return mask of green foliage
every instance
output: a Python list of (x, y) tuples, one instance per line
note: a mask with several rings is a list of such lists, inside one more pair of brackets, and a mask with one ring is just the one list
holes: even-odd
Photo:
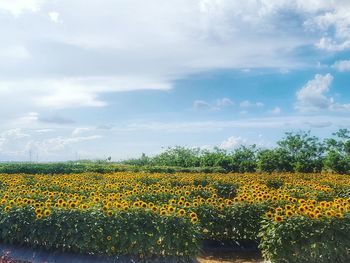
[(231, 170), (231, 159), (226, 150), (215, 147), (213, 151), (205, 150), (202, 151), (200, 157), (200, 165), (209, 167), (211, 166), (218, 167), (222, 167), (224, 170), (229, 171)]
[(189, 148), (179, 147), (169, 148), (164, 152), (151, 158), (144, 155), (139, 159), (134, 159), (121, 162), (127, 164), (142, 165), (147, 167), (152, 166), (182, 167), (186, 168), (195, 167), (218, 167), (227, 172), (237, 172), (241, 173), (258, 171), (271, 173), (274, 172), (298, 172), (302, 173), (319, 172), (324, 169), (333, 171), (339, 173), (350, 173), (350, 132), (345, 129), (341, 129), (333, 135), (339, 139), (330, 138), (322, 142), (316, 137), (311, 135), (309, 131), (287, 132), (285, 137), (281, 140), (277, 142), (277, 147), (273, 149), (257, 149), (255, 145), (247, 146), (241, 146), (231, 151), (229, 151), (216, 147), (212, 150), (201, 150), (197, 148)]
[(205, 240), (225, 241), (230, 241), (238, 243), (244, 241), (258, 241), (258, 236), (262, 215), (268, 210), (268, 206), (262, 203), (252, 204), (242, 204), (238, 204), (221, 210), (210, 205), (198, 207), (195, 211), (200, 219), (199, 225), (202, 233), (202, 239)]
[(291, 157), (288, 152), (284, 149), (280, 148), (275, 148), (277, 149), (264, 149), (259, 151), (257, 155), (257, 170), (261, 172), (269, 172), (267, 173), (276, 172), (289, 172), (293, 170), (292, 165), (292, 161)]
[(322, 142), (316, 137), (307, 132), (302, 131), (298, 132), (287, 132), (285, 137), (281, 140), (277, 142), (277, 147), (270, 149), (258, 149), (255, 145), (245, 146), (241, 146), (231, 151), (215, 147), (211, 150), (196, 148), (189, 148), (178, 146), (168, 148), (163, 152), (153, 157), (149, 157), (143, 153), (140, 158), (130, 159), (115, 163), (107, 161), (92, 161), (84, 160), (77, 162), (53, 163), (4, 163), (0, 164), (0, 173), (17, 174), (17, 173), (34, 174), (64, 174), (90, 172), (101, 173), (108, 173), (128, 171), (133, 172), (167, 173), (184, 172), (203, 172), (207, 173), (218, 172), (235, 172), (239, 173), (256, 172), (296, 172), (303, 173), (320, 172), (323, 170), (344, 174), (350, 174), (350, 131), (346, 129), (341, 129), (333, 134), (334, 138), (330, 138), (326, 139)]
[(266, 182), (266, 184), (269, 188), (278, 189), (282, 187), (283, 187), (284, 183), (285, 182), (281, 179), (268, 179)]
[(340, 129), (339, 131), (333, 134), (336, 138), (330, 138), (325, 140), (326, 148), (327, 153), (324, 162), (325, 169), (338, 173), (350, 173), (350, 131), (346, 129)]
[(231, 167), (232, 167), (231, 171), (236, 172), (244, 173), (245, 172), (254, 172), (256, 169), (256, 154), (257, 150), (255, 145), (251, 145), (253, 146), (245, 147), (247, 146), (242, 146), (237, 149), (233, 152), (231, 156), (232, 156)]
[(98, 163), (79, 163), (68, 162), (64, 163), (6, 163), (0, 164), (0, 173), (15, 174), (23, 173), (26, 174), (61, 174), (80, 173), (87, 172), (108, 173), (122, 171), (126, 171), (127, 167), (124, 165), (107, 164), (107, 163), (102, 164)]
[(286, 157), (290, 160), (291, 165), (294, 172), (318, 172), (322, 170), (322, 156), (324, 148), (318, 137), (312, 136), (311, 137), (310, 132), (301, 131), (296, 133), (288, 132), (286, 133), (286, 137), (277, 143), (280, 148), (286, 153)]
[(338, 152), (334, 151), (329, 151), (327, 155), (324, 160), (324, 164), (325, 168), (333, 172), (340, 173), (340, 174), (349, 173), (350, 171), (350, 155), (344, 155)]
[(302, 262), (315, 263), (344, 263), (349, 262), (350, 254), (350, 217), (348, 215), (343, 218), (325, 218), (317, 220), (302, 216), (287, 218), (282, 222), (278, 223), (269, 221), (264, 221), (259, 236), (261, 240), (259, 247), (262, 251), (264, 258), (276, 263), (298, 263)]
[(153, 158), (151, 163), (156, 165), (171, 166), (192, 167), (198, 167), (199, 165), (199, 158), (198, 158), (200, 151), (198, 148), (188, 148), (177, 146), (175, 146), (177, 147), (169, 148), (162, 153), (158, 155)]
[(197, 226), (192, 224), (188, 218), (179, 218), (175, 216), (161, 216), (155, 213), (141, 209), (132, 209), (128, 211), (121, 211), (110, 217), (99, 211), (63, 210), (55, 209), (50, 217), (36, 220), (33, 209), (26, 207), (0, 213), (0, 242), (23, 245), (79, 253), (92, 254), (125, 255), (138, 257), (169, 256), (192, 257), (198, 252), (198, 231)]

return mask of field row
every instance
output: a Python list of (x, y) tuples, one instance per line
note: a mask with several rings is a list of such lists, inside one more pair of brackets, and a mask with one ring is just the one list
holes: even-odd
[(346, 262), (350, 255), (350, 177), (331, 174), (197, 174), (190, 173), (162, 174), (129, 173), (125, 172), (105, 175), (89, 173), (71, 175), (0, 175), (0, 217), (1, 241), (5, 243), (28, 245), (36, 247), (91, 254), (128, 255), (142, 259), (157, 256), (174, 256), (190, 258), (198, 253), (200, 243), (205, 240), (225, 242), (257, 242), (265, 258), (275, 262)]

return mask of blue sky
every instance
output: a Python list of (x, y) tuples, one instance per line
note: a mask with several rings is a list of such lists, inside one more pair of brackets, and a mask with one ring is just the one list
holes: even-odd
[(240, 145), (256, 144), (260, 147), (273, 147), (286, 131), (308, 130), (322, 138), (341, 128), (350, 126), (350, 2), (345, 0), (324, 1), (260, 0), (235, 1), (225, 0), (152, 0), (145, 3), (134, 0), (90, 0), (88, 6), (84, 0), (62, 0), (58, 1), (38, 0), (0, 0), (0, 96), (1, 100), (0, 123), (0, 161), (27, 161), (32, 155), (32, 160), (53, 161), (81, 158), (95, 159), (110, 156), (115, 160), (138, 156), (143, 152), (153, 156), (169, 146), (180, 145), (191, 147), (211, 148), (215, 146), (230, 150)]

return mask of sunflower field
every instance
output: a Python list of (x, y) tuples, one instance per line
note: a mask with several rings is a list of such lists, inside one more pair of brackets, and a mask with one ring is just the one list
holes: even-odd
[(233, 242), (237, 243), (252, 242), (258, 244), (264, 258), (276, 262), (349, 262), (350, 256), (350, 176), (327, 174), (212, 174), (192, 173), (158, 174), (123, 172), (110, 174), (87, 173), (63, 175), (52, 175), (4, 174), (0, 175), (0, 242), (46, 249), (88, 254), (102, 254), (114, 256), (126, 255), (140, 259), (155, 257), (171, 257), (192, 258), (199, 253), (203, 241)]

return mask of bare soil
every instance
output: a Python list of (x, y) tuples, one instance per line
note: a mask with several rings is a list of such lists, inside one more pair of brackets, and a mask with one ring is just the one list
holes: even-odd
[(226, 263), (258, 263), (265, 262), (261, 256), (262, 255), (258, 252), (247, 251), (247, 252), (238, 251), (234, 251), (226, 252), (221, 251), (219, 252), (210, 252), (202, 253), (197, 259), (199, 263), (217, 263), (221, 262)]

